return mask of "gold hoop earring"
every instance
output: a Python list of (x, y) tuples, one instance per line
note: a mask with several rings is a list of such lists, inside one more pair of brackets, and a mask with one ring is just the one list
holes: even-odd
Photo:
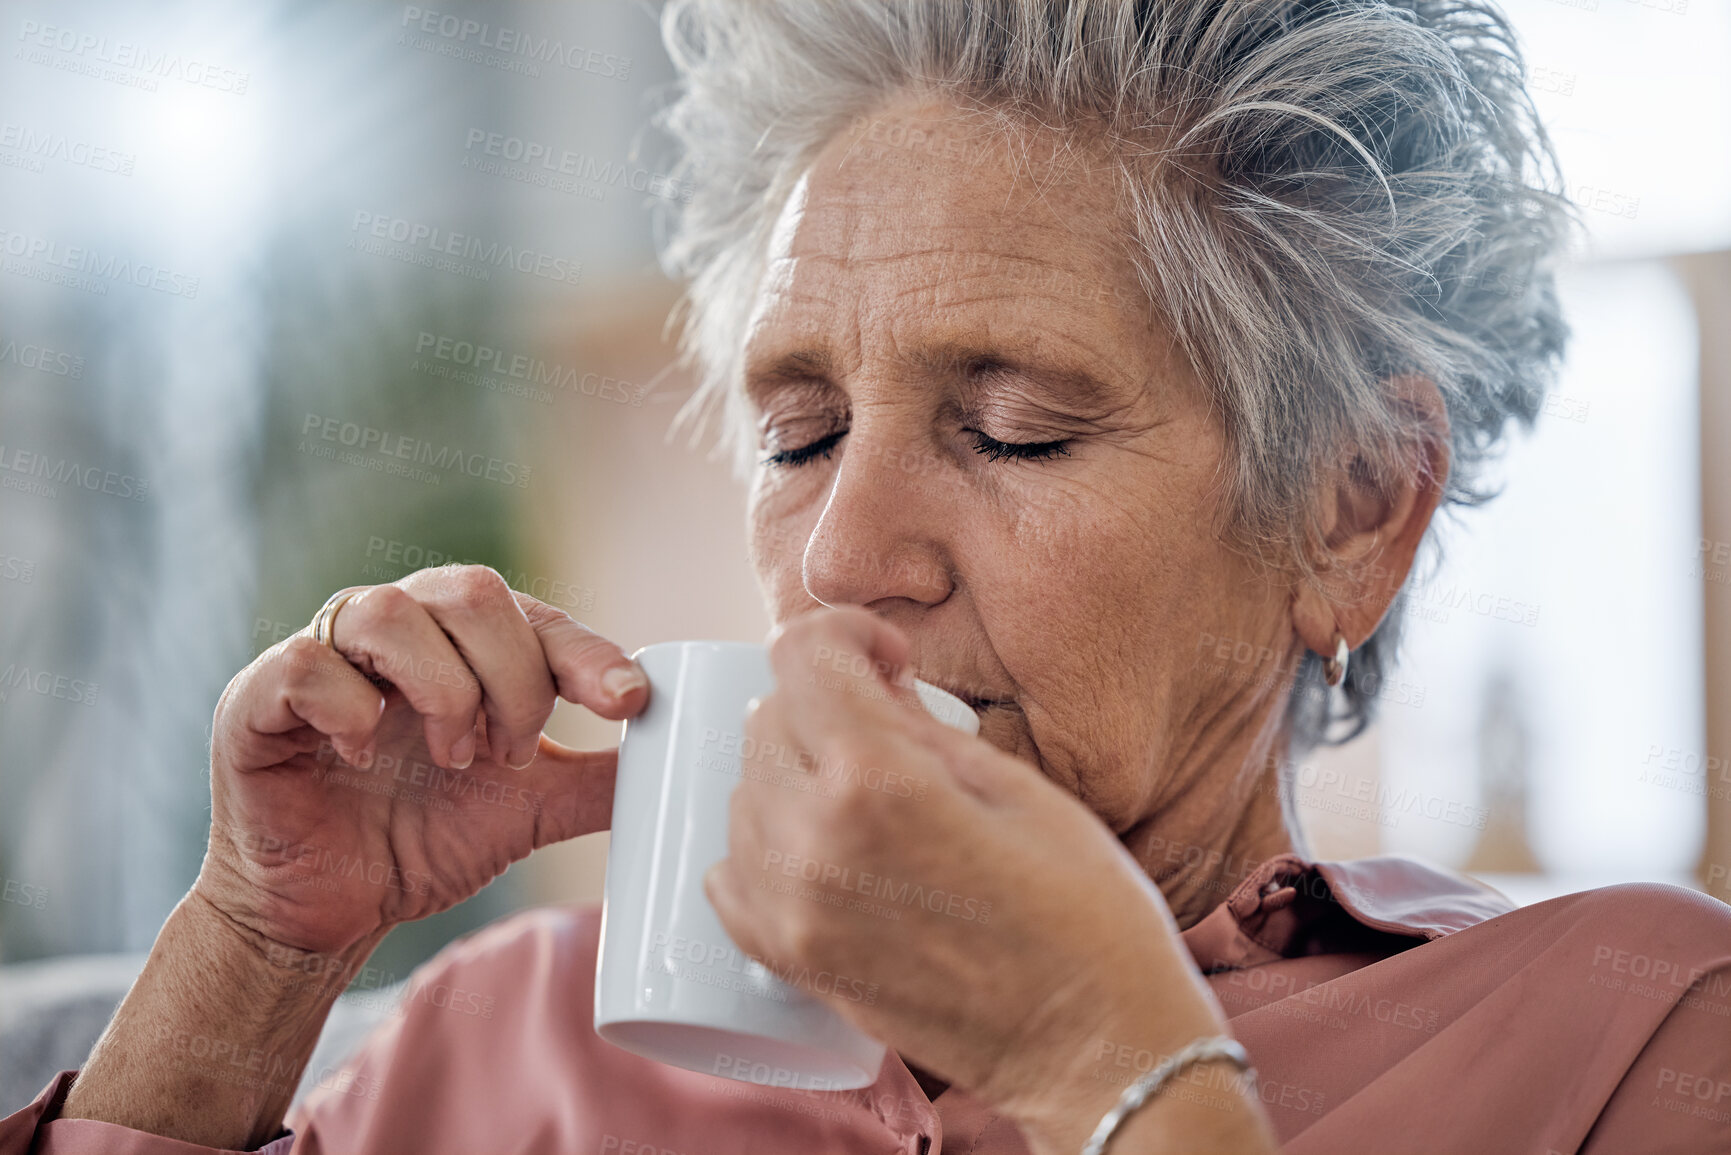
[(1323, 671), (1326, 683), (1330, 688), (1339, 685), (1345, 677), (1349, 660), (1349, 650), (1344, 636), (1337, 629), (1334, 635), (1335, 647), (1333, 656), (1323, 660)]

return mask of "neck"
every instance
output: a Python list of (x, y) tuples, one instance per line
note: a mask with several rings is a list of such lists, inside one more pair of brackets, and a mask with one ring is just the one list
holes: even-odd
[(1160, 888), (1181, 929), (1191, 927), (1231, 894), (1242, 880), (1270, 857), (1298, 851), (1298, 842), (1285, 819), (1279, 792), (1280, 769), (1289, 744), (1282, 701), (1258, 701), (1249, 718), (1216, 717), (1216, 727), (1204, 727), (1204, 737), (1180, 764), (1180, 773), (1173, 777), (1177, 792), (1123, 834), (1122, 841)]

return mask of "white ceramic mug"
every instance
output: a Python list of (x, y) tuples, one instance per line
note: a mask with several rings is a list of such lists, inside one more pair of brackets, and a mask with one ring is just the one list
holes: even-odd
[[(728, 801), (740, 777), (744, 719), (749, 700), (772, 693), (775, 683), (766, 646), (744, 642), (682, 641), (646, 646), (633, 655), (650, 679), (650, 699), (641, 714), (627, 721), (620, 745), (595, 992), (595, 1029), (603, 1039), (621, 1048), (670, 1065), (750, 1082), (812, 1090), (845, 1090), (875, 1082), (886, 1047), (849, 1024), (816, 996), (833, 993), (864, 1002), (876, 992), (851, 976), (804, 972), (779, 976), (739, 951), (726, 934), (702, 889), (704, 872), (727, 855)], [(978, 715), (956, 696), (916, 680), (920, 700), (937, 719), (971, 733), (978, 733)], [(823, 775), (789, 764), (783, 769), (754, 767), (754, 772), (781, 773), (791, 789), (823, 789)]]

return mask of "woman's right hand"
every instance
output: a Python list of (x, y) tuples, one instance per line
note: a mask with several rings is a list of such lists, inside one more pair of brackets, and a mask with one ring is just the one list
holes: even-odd
[(467, 897), (536, 847), (608, 826), (617, 751), (574, 751), (541, 736), (557, 694), (616, 721), (637, 714), (648, 700), (647, 680), (622, 652), (557, 609), (510, 590), (496, 571), (470, 566), (422, 570), (389, 585), (358, 588), (335, 616), (331, 647), (300, 634), (269, 649), (232, 680), (217, 705), (212, 736), (212, 825), (208, 852), (192, 890), (167, 918), (149, 957), (59, 1109), (62, 1120), (93, 1120), (218, 1149), (253, 1149), (275, 1136), (334, 999), (392, 925), (436, 913)]
[(647, 680), (618, 646), (586, 629), (561, 610), (510, 589), (497, 572), (481, 565), (424, 569), (388, 585), (358, 588), (335, 615), (329, 646), (302, 632), (268, 649), (231, 681), (216, 707), (212, 741), (212, 825), (208, 852), (192, 891), (269, 946), (340, 955), (398, 924), (437, 913), (474, 894), (513, 862), (546, 844), (608, 827), (617, 750), (575, 751), (541, 735), (558, 695), (615, 721), (635, 715), (647, 701)]

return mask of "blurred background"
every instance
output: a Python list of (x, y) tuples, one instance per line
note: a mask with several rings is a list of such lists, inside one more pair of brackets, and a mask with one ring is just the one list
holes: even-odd
[[(624, 1), (421, 6), (313, 0), (215, 3), (0, 3), (0, 963), (144, 951), (197, 872), (208, 830), (208, 724), (221, 689), (256, 653), (302, 627), (330, 592), (451, 561), (485, 563), (630, 649), (683, 636), (760, 640), (768, 625), (746, 560), (742, 494), (722, 466), (668, 431), (692, 383), (672, 370), (665, 321), (677, 295), (653, 257), (657, 212), (686, 197), (648, 120), (672, 80), (651, 4)], [(1406, 653), (1374, 730), (1299, 767), (1300, 807), (1318, 857), (1406, 852), (1486, 877), (1521, 901), (1619, 880), (1665, 879), (1731, 897), (1731, 34), (1724, 0), (1509, 0), (1586, 234), (1564, 278), (1574, 353), (1537, 429), (1507, 455), (1504, 496), (1453, 521), (1408, 598)], [(393, 933), (374, 965), (398, 978), (452, 937), (529, 904), (598, 898), (606, 835), (543, 850), (454, 911)], [(613, 743), (619, 728), (561, 705), (553, 736), (588, 747)]]

